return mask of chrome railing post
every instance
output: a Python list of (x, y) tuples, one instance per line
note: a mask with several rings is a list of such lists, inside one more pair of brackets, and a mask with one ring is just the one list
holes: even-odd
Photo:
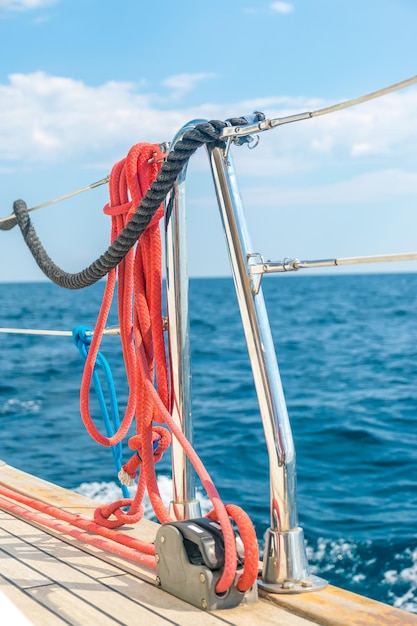
[(230, 259), (234, 281), (246, 339), (267, 445), (270, 469), (271, 525), (267, 532), (261, 585), (274, 592), (288, 592), (305, 591), (325, 586), (326, 582), (309, 574), (303, 531), (299, 526), (296, 499), (296, 466), (293, 440), (272, 337), (265, 305), (261, 289), (253, 289), (250, 273), (250, 266), (253, 250), (250, 243), (231, 155), (225, 158), (225, 150), (215, 147), (209, 153), (213, 177)]
[[(168, 195), (165, 205), (166, 278), (169, 365), (170, 385), (170, 407), (173, 418), (187, 438), (192, 444), (193, 436), (191, 394), (191, 378), (188, 299), (188, 279), (186, 245), (185, 213), (185, 184), (187, 164), (178, 177), (174, 190)], [(178, 520), (201, 517), (201, 507), (195, 496), (195, 484), (194, 471), (179, 442), (173, 437), (171, 450), (172, 460), (173, 499), (170, 506), (170, 514)], [(197, 120), (182, 128), (175, 137), (171, 145), (172, 150), (186, 131), (195, 126)]]
[[(270, 485), (270, 527), (267, 532), (261, 585), (273, 592), (299, 592), (322, 588), (327, 582), (309, 574), (303, 531), (298, 525), (296, 497), (296, 469), (294, 445), (271, 332), (261, 288), (255, 277), (251, 277), (251, 267), (260, 255), (253, 255), (232, 160), (223, 148), (209, 149), (210, 163), (229, 254), (236, 291), (256, 389), (269, 457)], [(188, 439), (192, 442), (191, 401), (191, 382), (188, 303), (188, 282), (185, 234), (185, 166), (178, 178), (174, 191), (167, 197), (165, 227), (166, 231), (167, 301), (170, 371), (170, 400), (173, 417)], [(172, 514), (178, 519), (200, 516), (200, 507), (195, 499), (194, 472), (174, 437), (172, 448), (173, 490)], [(187, 130), (195, 127), (200, 120), (191, 123), (181, 129), (173, 141), (171, 150)]]

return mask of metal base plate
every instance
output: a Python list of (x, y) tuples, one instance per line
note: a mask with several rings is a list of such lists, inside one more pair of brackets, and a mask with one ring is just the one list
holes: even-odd
[(261, 579), (258, 579), (258, 587), (270, 593), (289, 594), (293, 594), (309, 592), (321, 590), (327, 586), (328, 582), (321, 578), (314, 575), (311, 575), (304, 580), (299, 582), (285, 581), (282, 583), (269, 583), (265, 582)]

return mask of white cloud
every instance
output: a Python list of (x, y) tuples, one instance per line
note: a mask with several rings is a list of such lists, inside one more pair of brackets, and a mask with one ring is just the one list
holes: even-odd
[(314, 206), (367, 205), (371, 203), (386, 203), (402, 197), (417, 196), (417, 172), (405, 172), (398, 169), (389, 169), (375, 172), (369, 172), (351, 177), (344, 180), (332, 183), (325, 183), (309, 185), (302, 188), (282, 187), (278, 195), (275, 187), (266, 186), (249, 188), (244, 194), (250, 204), (264, 207), (287, 208), (298, 206), (309, 207)]
[[(417, 123), (415, 119), (415, 111), (417, 104), (417, 89), (410, 89), (346, 110), (324, 116), (284, 125), (260, 135), (260, 144), (254, 153), (244, 148), (235, 152), (240, 171), (246, 177), (257, 177), (262, 179), (262, 186), (272, 176), (278, 189), (288, 182), (288, 177), (292, 176), (291, 185), (296, 178), (301, 186), (308, 175), (330, 180), (335, 176), (339, 179), (345, 178), (354, 171), (380, 170), (397, 166), (414, 171), (417, 157)], [(281, 118), (291, 114), (318, 109), (332, 103), (295, 99), (282, 101), (267, 101), (264, 109), (261, 103), (251, 103), (252, 107), (242, 108), (237, 104), (236, 110), (253, 110), (254, 106), (266, 113), (268, 117)]]
[(282, 14), (288, 14), (294, 11), (294, 5), (288, 2), (278, 1), (270, 4), (270, 8), (275, 11)]
[(57, 3), (60, 0), (0, 0), (0, 10), (9, 11), (17, 10), (18, 11), (24, 11), (49, 6)]
[(172, 90), (172, 97), (178, 99), (182, 97), (193, 90), (199, 82), (215, 77), (215, 74), (211, 73), (181, 73), (183, 74), (174, 75), (165, 79), (162, 85)]
[[(303, 185), (301, 176), (299, 185), (262, 186), (245, 189), (243, 195), (254, 250), (260, 251), (264, 258), (281, 259), (287, 256), (308, 259), (343, 257), (406, 252), (416, 250), (414, 233), (416, 228), (415, 210), (417, 191), (417, 172), (406, 172), (399, 169), (384, 169), (355, 176), (348, 176), (343, 180), (332, 182), (321, 177), (314, 183)], [(372, 271), (408, 271), (416, 269), (416, 263), (364, 265), (361, 270)], [(348, 266), (350, 272), (359, 266)]]
[[(313, 110), (331, 103), (299, 98), (269, 98), (218, 105), (208, 103), (191, 108), (172, 105), (161, 110), (159, 98), (132, 83), (109, 82), (94, 87), (73, 79), (38, 72), (30, 74), (12, 74), (7, 83), (0, 84), (0, 166), (9, 167), (14, 163), (38, 163), (72, 161), (109, 163), (114, 157), (119, 158), (134, 141), (168, 141), (182, 125), (192, 119), (223, 119), (261, 109), (270, 117), (281, 117), (302, 111)], [(338, 113), (283, 126), (261, 135), (261, 143), (254, 153), (244, 148), (237, 150), (244, 174), (266, 177), (272, 175), (277, 179), (299, 172), (312, 171), (329, 167), (336, 161), (340, 164), (363, 164), (368, 159), (410, 158), (410, 163), (416, 158), (417, 126), (415, 119), (417, 91), (414, 87)], [(200, 74), (182, 82), (177, 76), (166, 80), (172, 88), (183, 89), (207, 75)]]
[[(417, 89), (413, 87), (347, 110), (286, 125), (260, 135), (260, 145), (253, 152), (244, 147), (233, 149), (237, 172), (256, 250), (275, 259), (277, 249), (304, 258), (326, 256), (333, 254), (349, 256), (358, 253), (372, 254), (362, 240), (362, 217), (373, 207), (375, 218), (366, 232), (375, 248), (375, 253), (389, 251), (374, 234), (384, 229), (391, 236), (400, 229), (393, 251), (413, 248), (414, 227), (406, 221), (407, 211), (414, 216), (417, 192), (417, 123), (415, 117)], [(115, 162), (125, 156), (129, 148), (137, 141), (167, 142), (188, 121), (196, 118), (221, 119), (261, 110), (269, 117), (284, 117), (291, 114), (318, 109), (335, 103), (306, 98), (274, 97), (219, 104), (205, 103), (197, 107), (180, 106), (176, 101), (161, 104), (160, 96), (145, 91), (146, 85), (111, 81), (95, 87), (74, 79), (37, 72), (30, 74), (14, 74), (0, 85), (0, 162), (3, 207), (9, 206), (16, 197), (16, 190), (31, 206), (91, 181), (106, 176)], [(193, 161), (189, 188), (198, 203), (215, 202), (207, 161), (203, 150)], [(89, 234), (84, 246), (86, 264), (94, 257), (93, 244), (100, 254), (107, 239), (107, 222), (101, 227), (93, 226), (95, 244)], [(48, 232), (53, 230), (51, 213), (39, 214), (36, 222)], [(54, 237), (53, 257), (66, 248), (66, 241)], [(329, 247), (314, 251), (322, 239), (328, 231)], [(99, 167), (98, 173), (80, 176), (80, 171)], [(79, 220), (85, 220), (84, 200), (80, 200)], [(205, 174), (195, 175), (195, 170), (204, 170)], [(348, 233), (350, 244), (343, 247)], [(71, 211), (71, 220), (77, 221)]]
[(82, 155), (102, 154), (113, 146), (117, 149), (127, 140), (136, 137), (143, 139), (159, 141), (171, 136), (173, 127), (181, 126), (183, 119), (180, 113), (175, 111), (163, 113), (152, 107), (150, 97), (137, 93), (134, 84), (110, 82), (93, 88), (80, 81), (48, 75), (42, 72), (30, 74), (14, 74), (9, 77), (9, 83), (0, 85), (0, 109), (3, 113), (0, 119), (0, 159), (5, 160), (22, 160), (32, 162), (72, 158), (78, 153)]

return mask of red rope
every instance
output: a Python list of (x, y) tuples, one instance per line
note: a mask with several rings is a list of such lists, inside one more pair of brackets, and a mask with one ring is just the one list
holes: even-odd
[[(80, 515), (76, 515), (28, 497), (8, 489), (0, 485), (0, 493), (5, 496), (32, 508), (40, 513), (36, 513), (0, 497), (0, 508), (7, 510), (17, 515), (53, 529), (58, 530), (90, 544), (144, 564), (149, 567), (156, 568), (154, 557), (155, 551), (154, 545), (139, 540), (121, 533), (104, 528), (96, 524), (91, 520)], [(72, 526), (87, 532), (76, 531)], [(49, 515), (55, 519), (49, 519), (43, 515)], [(100, 539), (94, 535), (100, 535), (105, 539)], [(59, 522), (65, 522), (64, 526)]]
[(245, 563), (244, 572), (239, 580), (239, 591), (246, 591), (252, 587), (257, 578), (259, 561), (259, 551), (255, 531), (249, 516), (239, 507), (235, 505), (224, 505), (211, 478), (198, 455), (166, 409), (162, 406), (159, 398), (150, 380), (147, 380), (147, 388), (164, 417), (167, 424), (185, 451), (199, 477), (214, 507), (214, 511), (207, 515), (219, 521), (222, 530), (225, 546), (225, 562), (224, 571), (215, 588), (217, 593), (224, 593), (232, 585), (236, 570), (237, 556), (235, 535), (229, 519), (233, 518), (242, 534), (241, 536), (245, 551)]
[[(234, 520), (240, 533), (245, 551), (244, 570), (236, 585), (241, 592), (252, 587), (257, 577), (259, 556), (255, 531), (248, 515), (237, 506), (223, 504), (211, 478), (200, 459), (169, 413), (168, 383), (162, 313), (162, 253), (159, 221), (163, 214), (162, 205), (137, 243), (136, 248), (132, 248), (116, 269), (109, 273), (100, 310), (85, 365), (80, 394), (80, 408), (83, 421), (92, 439), (105, 446), (112, 446), (125, 438), (135, 418), (136, 434), (129, 439), (129, 447), (135, 452), (123, 467), (126, 478), (134, 479), (140, 464), (140, 473), (135, 497), (122, 499), (109, 505), (103, 505), (95, 511), (94, 522), (24, 497), (19, 494), (12, 496), (37, 510), (62, 520), (67, 528), (64, 532), (95, 545), (103, 541), (70, 528), (70, 524), (121, 542), (124, 551), (129, 550), (132, 544), (136, 550), (149, 553), (149, 545), (130, 538), (126, 547), (126, 536), (111, 530), (124, 524), (138, 522), (143, 516), (142, 500), (146, 489), (156, 515), (161, 523), (172, 521), (161, 499), (155, 471), (155, 463), (170, 444), (171, 434), (153, 422), (166, 423), (185, 451), (201, 480), (214, 507), (209, 516), (220, 523), (225, 543), (225, 567), (215, 589), (217, 593), (225, 593), (234, 582), (237, 563), (236, 541), (230, 518)], [(95, 425), (90, 412), (89, 400), (94, 366), (118, 280), (118, 309), (121, 342), (129, 391), (125, 413), (118, 431), (111, 438), (101, 434)], [(160, 151), (158, 145), (138, 144), (129, 151), (128, 156), (113, 167), (110, 178), (110, 200), (103, 211), (111, 217), (111, 242), (115, 240), (125, 226), (159, 171)], [(18, 507), (19, 513), (37, 521), (40, 515)], [(133, 559), (153, 566), (150, 557), (141, 555)], [(61, 530), (58, 523), (45, 518), (43, 524)], [(0, 487), (0, 493), (12, 497), (5, 490)]]
[[(136, 435), (129, 440), (129, 446), (137, 451), (122, 468), (133, 479), (140, 464), (141, 468), (137, 492), (134, 500), (122, 499), (110, 505), (99, 507), (95, 513), (95, 521), (111, 528), (137, 521), (143, 515), (142, 498), (146, 488), (155, 513), (161, 523), (172, 521), (161, 499), (155, 472), (155, 463), (170, 443), (165, 430), (155, 426), (153, 422), (165, 422), (183, 447), (201, 480), (214, 506), (213, 514), (221, 525), (225, 543), (225, 567), (215, 591), (222, 594), (233, 584), (236, 570), (237, 557), (235, 537), (229, 515), (235, 519), (241, 532), (246, 554), (244, 572), (238, 582), (240, 590), (248, 590), (257, 578), (259, 556), (255, 532), (247, 515), (237, 507), (225, 508), (210, 476), (196, 453), (172, 418), (167, 408), (169, 403), (165, 347), (162, 322), (162, 254), (159, 221), (163, 213), (162, 206), (138, 242), (135, 251), (131, 251), (118, 267), (118, 303), (122, 345), (129, 387), (129, 400), (119, 433), (110, 438), (100, 435), (92, 423), (88, 405), (88, 398), (94, 364), (113, 295), (115, 279), (115, 272), (110, 276), (87, 361), (81, 389), (81, 408), (84, 422), (94, 438), (105, 445), (112, 445), (124, 437), (132, 422), (136, 411)], [(154, 179), (158, 171), (159, 145), (139, 144), (131, 149), (126, 159), (116, 164), (110, 176), (110, 202), (103, 210), (112, 217), (112, 241), (116, 238)], [(157, 450), (152, 450), (156, 436), (160, 439)], [(128, 506), (130, 510), (126, 512), (121, 509)]]
[[(137, 408), (141, 406), (143, 392), (137, 374), (137, 351), (145, 349), (150, 370), (154, 376), (155, 364), (152, 345), (158, 345), (157, 381), (159, 390), (166, 404), (168, 392), (165, 351), (162, 328), (162, 290), (161, 244), (159, 234), (159, 221), (164, 211), (161, 206), (135, 248), (131, 249), (116, 269), (109, 273), (102, 303), (84, 369), (80, 395), (81, 416), (91, 437), (101, 445), (112, 446), (124, 439), (133, 421)], [(127, 407), (118, 432), (111, 437), (104, 436), (98, 431), (91, 417), (89, 402), (91, 385), (95, 362), (113, 298), (118, 277), (118, 310), (123, 354), (129, 391)], [(133, 211), (155, 178), (160, 168), (159, 160), (160, 154), (159, 145), (137, 144), (129, 152), (126, 158), (115, 164), (110, 175), (110, 201), (104, 208), (104, 212), (112, 217), (111, 234), (111, 243), (116, 239), (131, 217)], [(156, 263), (144, 264), (142, 258), (156, 256)], [(140, 333), (134, 336), (136, 328)]]
[[(244, 565), (243, 572), (237, 582), (237, 589), (242, 592), (246, 591), (252, 587), (258, 575), (259, 559), (259, 552), (256, 535), (253, 525), (247, 513), (238, 506), (230, 504), (226, 506), (227, 514), (235, 521), (245, 549), (244, 556)], [(217, 520), (216, 512), (212, 511), (206, 516), (212, 519)]]

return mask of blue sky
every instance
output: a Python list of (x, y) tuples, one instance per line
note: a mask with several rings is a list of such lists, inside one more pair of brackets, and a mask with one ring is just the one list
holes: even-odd
[[(296, 0), (287, 3), (258, 0), (165, 1), (51, 0), (0, 0), (0, 216), (10, 214), (14, 200), (21, 197), (31, 206), (103, 178), (136, 141), (167, 141), (185, 123), (193, 118), (223, 119), (261, 109), (269, 118), (314, 109), (366, 93), (417, 74), (417, 4), (412, 0)], [(289, 256), (306, 259), (417, 251), (417, 87), (413, 87), (349, 110), (287, 126), (263, 134), (257, 149), (236, 148), (234, 155), (255, 252), (277, 261)], [(101, 208), (108, 199), (105, 187), (33, 214), (33, 220), (52, 257), (68, 271), (81, 270), (108, 246), (110, 225)], [(190, 162), (188, 223), (190, 275), (228, 275), (229, 269), (205, 155), (202, 151)], [(1, 233), (0, 280), (38, 280), (42, 278), (16, 230)], [(412, 263), (394, 266), (396, 270), (416, 270)]]

